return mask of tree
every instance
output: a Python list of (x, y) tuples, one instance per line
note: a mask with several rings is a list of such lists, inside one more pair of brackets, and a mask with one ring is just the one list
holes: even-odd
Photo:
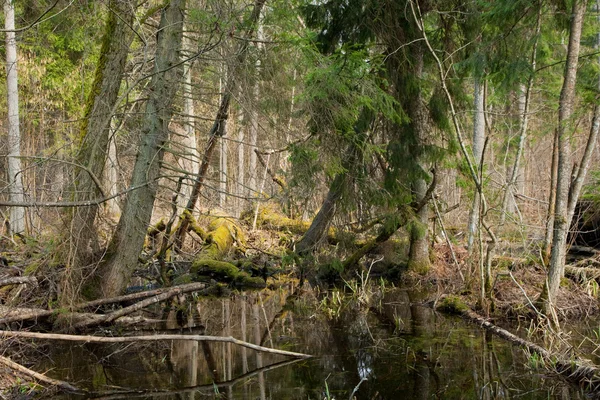
[(157, 44), (153, 71), (148, 98), (142, 124), (142, 136), (132, 175), (130, 186), (131, 190), (127, 197), (122, 215), (110, 244), (105, 262), (100, 269), (100, 295), (113, 296), (123, 291), (137, 264), (146, 234), (147, 227), (150, 221), (157, 191), (165, 143), (168, 139), (168, 125), (173, 114), (173, 101), (183, 77), (181, 58), (185, 0), (170, 0), (162, 10), (160, 23), (157, 35)]
[[(107, 159), (111, 132), (111, 121), (118, 97), (126, 62), (133, 37), (132, 25), (134, 12), (134, 3), (129, 1), (111, 0), (107, 17), (100, 55), (92, 88), (89, 94), (79, 134), (80, 142), (76, 161), (81, 167), (76, 169), (73, 187), (73, 201), (95, 200), (106, 196), (101, 180)], [(70, 258), (62, 284), (63, 301), (69, 302), (77, 299), (81, 282), (92, 272), (86, 267), (94, 263), (92, 251), (97, 252), (99, 248), (97, 227), (95, 223), (99, 208), (98, 204), (87, 207), (74, 208), (70, 216), (69, 228)]]
[(5, 0), (4, 5), (6, 37), (6, 61), (7, 83), (8, 123), (8, 171), (10, 190), (9, 200), (15, 204), (10, 210), (10, 229), (12, 234), (21, 234), (25, 232), (25, 208), (18, 204), (24, 202), (24, 198), (21, 163), (20, 159), (21, 153), (21, 139), (19, 119), (19, 102), (18, 83), (17, 60), (17, 50), (15, 34), (15, 12), (13, 0)]
[(575, 100), (575, 88), (582, 30), (587, 0), (575, 0), (573, 4), (568, 47), (562, 89), (560, 94), (558, 128), (558, 161), (556, 195), (554, 226), (551, 256), (547, 277), (542, 292), (538, 301), (545, 312), (549, 313), (558, 292), (560, 281), (564, 275), (564, 267), (566, 252), (566, 240), (570, 225), (569, 210), (569, 200), (571, 184), (571, 150), (570, 139), (573, 129), (572, 117)]

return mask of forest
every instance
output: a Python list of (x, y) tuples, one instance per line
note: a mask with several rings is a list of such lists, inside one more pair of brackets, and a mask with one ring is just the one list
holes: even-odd
[(0, 398), (187, 398), (279, 398), (302, 399), (473, 398), (593, 398), (600, 395), (600, 163), (596, 148), (600, 126), (600, 0), (3, 0), (4, 39), (0, 55), (5, 60), (0, 91)]

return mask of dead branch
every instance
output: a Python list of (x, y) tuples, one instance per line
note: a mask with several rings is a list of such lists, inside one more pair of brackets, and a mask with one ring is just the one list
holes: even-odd
[(66, 391), (73, 392), (82, 392), (81, 390), (73, 386), (67, 382), (50, 378), (42, 374), (38, 373), (19, 364), (3, 356), (0, 356), (0, 362), (13, 370), (26, 375), (36, 380), (59, 388)]
[[(280, 186), (283, 190), (286, 190), (286, 186), (285, 182), (282, 177), (276, 175), (268, 165), (261, 153), (257, 150), (259, 149), (254, 149), (254, 151), (257, 156), (257, 158), (261, 165), (265, 168), (267, 173), (271, 178), (273, 182)], [(269, 155), (271, 154), (270, 152)]]
[(150, 305), (169, 299), (185, 292), (194, 291), (198, 291), (202, 289), (207, 290), (205, 284), (201, 283), (196, 283), (187, 285), (186, 291), (183, 290), (182, 286), (173, 287), (162, 293), (142, 300), (132, 305), (104, 315), (99, 316), (87, 321), (84, 321), (73, 326), (73, 329), (89, 328), (97, 325), (110, 323), (116, 320), (116, 319), (140, 310)]
[(31, 284), (35, 286), (36, 286), (38, 282), (36, 278), (32, 276), (22, 276), (20, 277), (13, 277), (0, 280), (0, 287), (17, 284)]
[(145, 291), (109, 298), (100, 299), (79, 304), (74, 307), (76, 309), (84, 309), (96, 307), (103, 305), (120, 303), (142, 299), (154, 296), (158, 296), (175, 289), (179, 289), (181, 293), (185, 293), (202, 290), (208, 286), (205, 283), (195, 282), (194, 283), (184, 284), (176, 286)]
[(466, 310), (461, 313), (463, 317), (471, 322), (476, 324), (512, 343), (525, 348), (529, 351), (540, 355), (549, 365), (553, 365), (557, 372), (570, 381), (585, 385), (592, 390), (597, 390), (600, 386), (600, 367), (580, 359), (571, 357), (567, 359), (544, 348), (536, 344), (521, 338), (515, 335), (510, 332), (495, 325), (471, 310)]
[(6, 331), (0, 330), (0, 338), (13, 338), (11, 337), (50, 340), (58, 340), (91, 343), (123, 343), (171, 340), (186, 340), (212, 342), (231, 343), (262, 352), (287, 356), (298, 358), (308, 358), (313, 357), (310, 355), (265, 347), (257, 345), (236, 339), (230, 336), (226, 337), (199, 335), (174, 335), (176, 334), (120, 337), (105, 337), (85, 335), (74, 335), (62, 334), (42, 333), (18, 331)]
[(3, 318), (0, 318), (0, 324), (4, 324), (18, 321), (22, 321), (34, 319), (39, 319), (48, 317), (57, 312), (54, 310), (44, 310), (40, 309), (20, 308), (9, 307), (0, 305), (0, 315)]

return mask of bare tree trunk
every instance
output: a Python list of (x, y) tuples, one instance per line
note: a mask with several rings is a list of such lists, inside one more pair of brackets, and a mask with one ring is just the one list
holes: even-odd
[[(429, 207), (426, 205), (417, 211), (417, 219), (420, 226), (412, 226), (410, 230), (410, 244), (408, 264), (409, 270), (421, 273), (426, 273), (430, 267), (428, 231), (429, 219)], [(409, 110), (409, 114), (416, 139), (417, 146), (422, 146), (426, 143), (427, 135), (427, 112), (421, 91), (416, 96), (416, 98), (412, 99), (411, 106)], [(414, 47), (413, 62), (414, 73), (417, 79), (422, 79), (423, 73), (423, 47), (417, 43)], [(426, 198), (428, 186), (424, 178), (418, 178), (412, 187), (414, 202), (419, 203)], [(415, 161), (424, 172), (428, 170), (419, 149), (413, 149)]]
[[(19, 117), (19, 104), (18, 83), (17, 60), (17, 50), (15, 34), (15, 13), (13, 0), (5, 0), (4, 5), (6, 37), (6, 51), (7, 95), (8, 117), (8, 158), (9, 198), (10, 202), (19, 203), (24, 202), (23, 181), (20, 157), (21, 157), (21, 143)], [(10, 209), (10, 229), (12, 234), (20, 234), (25, 232), (25, 207), (13, 206)]]
[(227, 155), (228, 149), (226, 136), (227, 134), (227, 124), (225, 124), (225, 132), (223, 136), (220, 141), (220, 162), (219, 197), (219, 204), (220, 208), (225, 209), (227, 205), (227, 176), (228, 172), (227, 163)]
[[(185, 209), (191, 213), (194, 209), (210, 163), (219, 138), (223, 136), (224, 132), (224, 123), (228, 117), (232, 93), (236, 86), (236, 81), (239, 69), (242, 67), (246, 59), (249, 40), (242, 40), (237, 52), (236, 57), (235, 64), (232, 71), (228, 74), (227, 81), (220, 105), (212, 127), (209, 133), (209, 137), (195, 181), (191, 196)], [(266, 0), (255, 0), (254, 8), (249, 18), (248, 24), (248, 28), (244, 35), (244, 39), (250, 39), (254, 32), (254, 28), (258, 20)], [(181, 248), (186, 234), (189, 223), (188, 219), (184, 219), (181, 223), (175, 237), (176, 248)]]
[(183, 76), (183, 67), (179, 64), (181, 51), (185, 0), (171, 0), (163, 10), (157, 36), (157, 46), (155, 58), (155, 73), (150, 84), (150, 90), (143, 122), (141, 143), (135, 163), (130, 186), (139, 188), (129, 193), (116, 231), (111, 242), (106, 263), (102, 266), (100, 287), (102, 296), (113, 296), (119, 294), (126, 286), (137, 264), (151, 217), (158, 184), (165, 143), (168, 139), (168, 126), (173, 113), (172, 102)]
[[(77, 163), (86, 167), (76, 169), (73, 190), (73, 201), (91, 200), (107, 196), (99, 182), (105, 167), (110, 140), (112, 111), (117, 101), (125, 65), (133, 37), (131, 27), (134, 11), (134, 4), (128, 1), (111, 0), (109, 4), (110, 11), (107, 18), (100, 55), (92, 88), (88, 98), (85, 113), (81, 124), (79, 151), (77, 155)], [(62, 301), (67, 303), (77, 299), (82, 283), (91, 272), (88, 267), (92, 260), (92, 253), (99, 248), (95, 221), (100, 206), (95, 206), (75, 208), (70, 217), (69, 241), (70, 245), (70, 256), (62, 283)]]
[[(258, 148), (258, 130), (259, 125), (258, 120), (258, 112), (260, 93), (260, 69), (261, 63), (259, 57), (256, 61), (254, 74), (255, 78), (253, 88), (251, 109), (249, 116), (249, 140), (250, 144), (249, 165), (249, 174), (250, 172), (248, 183), (249, 197), (254, 197), (258, 195), (258, 181), (257, 156), (254, 150)], [(261, 42), (264, 38), (263, 31), (262, 13), (259, 17), (257, 25), (257, 38), (259, 41), (255, 44), (259, 54), (263, 46)]]
[(561, 92), (559, 106), (558, 141), (558, 166), (554, 230), (550, 263), (548, 271), (548, 277), (539, 300), (545, 312), (550, 311), (559, 289), (560, 281), (564, 274), (564, 267), (566, 251), (566, 241), (569, 228), (569, 195), (571, 179), (571, 154), (570, 137), (573, 129), (572, 118), (575, 96), (575, 88), (581, 35), (587, 0), (574, 0), (573, 7), (571, 25), (563, 85)]
[(552, 155), (551, 170), (550, 185), (546, 223), (546, 229), (543, 247), (543, 254), (544, 262), (547, 266), (549, 263), (551, 253), (552, 239), (556, 201), (556, 187), (558, 164), (558, 129), (555, 129), (553, 140)]
[[(484, 108), (485, 86), (480, 78), (476, 78), (474, 84), (474, 125), (472, 147), (475, 162), (478, 170), (483, 156), (483, 149), (485, 141), (485, 112)], [(469, 252), (472, 252), (474, 240), (478, 230), (480, 209), (480, 195), (478, 190), (476, 190), (474, 196), (473, 204), (469, 215), (468, 234), (468, 238), (467, 245)]]
[(531, 94), (534, 78), (534, 73), (536, 69), (536, 57), (538, 40), (541, 27), (541, 15), (542, 9), (541, 5), (539, 7), (533, 45), (530, 59), (530, 63), (532, 72), (529, 77), (525, 89), (521, 90), (520, 97), (523, 100), (522, 105), (522, 110), (519, 106), (520, 115), (519, 134), (519, 142), (511, 174), (504, 193), (502, 207), (502, 211), (499, 225), (503, 225), (509, 208), (509, 202), (514, 200), (513, 188), (516, 183), (518, 175), (521, 169), (520, 164), (526, 140), (529, 118), (529, 113)]
[(237, 200), (237, 206), (234, 214), (238, 217), (240, 216), (243, 210), (244, 205), (244, 201), (243, 197), (245, 192), (245, 159), (244, 138), (243, 117), (243, 113), (240, 108), (238, 118), (239, 124), (239, 128), (237, 142), (237, 188), (236, 193), (238, 197)]
[[(186, 153), (182, 160), (183, 168), (191, 177), (194, 172), (198, 170), (199, 164), (199, 157), (197, 145), (195, 123), (195, 114), (194, 99), (192, 91), (192, 71), (193, 63), (191, 60), (185, 67), (184, 102), (184, 112), (185, 130), (186, 134), (183, 143)], [(192, 180), (190, 179), (185, 181), (182, 187), (182, 194), (179, 198), (178, 207), (179, 211), (182, 211), (189, 200), (192, 192)], [(184, 25), (183, 49), (188, 53), (192, 53), (192, 42)]]
[(327, 195), (319, 211), (313, 220), (309, 228), (298, 243), (296, 244), (295, 251), (301, 255), (311, 252), (323, 236), (324, 233), (329, 226), (335, 213), (336, 205), (342, 195), (346, 179), (348, 175), (344, 172), (336, 175), (330, 187)]
[[(107, 196), (116, 196), (118, 192), (118, 171), (117, 150), (116, 141), (114, 135), (115, 131), (113, 128), (113, 135), (111, 135), (108, 146), (108, 152), (106, 162), (105, 185), (107, 189)], [(112, 217), (120, 215), (120, 207), (116, 197), (106, 202), (106, 212)]]

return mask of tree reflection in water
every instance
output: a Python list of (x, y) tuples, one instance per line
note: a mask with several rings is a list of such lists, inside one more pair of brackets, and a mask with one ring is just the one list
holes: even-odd
[(324, 399), (326, 383), (331, 398), (347, 399), (352, 395), (357, 399), (463, 399), (522, 399), (584, 399), (583, 395), (574, 387), (527, 367), (527, 360), (522, 351), (458, 319), (442, 316), (420, 302), (419, 296), (404, 290), (393, 290), (379, 297), (375, 307), (365, 307), (350, 299), (337, 308), (337, 314), (328, 312), (327, 294), (321, 296), (309, 291), (299, 296), (280, 290), (239, 294), (225, 299), (197, 299), (186, 307), (183, 298), (177, 308), (187, 310), (187, 318), (167, 318), (167, 328), (206, 334), (231, 336), (256, 343), (316, 355), (311, 359), (299, 361), (221, 343), (177, 341), (149, 346), (113, 346), (87, 345), (74, 347), (52, 346), (51, 362), (44, 360), (35, 368), (49, 371), (52, 377), (69, 380), (100, 394), (95, 397), (105, 399), (153, 398), (160, 399)]

